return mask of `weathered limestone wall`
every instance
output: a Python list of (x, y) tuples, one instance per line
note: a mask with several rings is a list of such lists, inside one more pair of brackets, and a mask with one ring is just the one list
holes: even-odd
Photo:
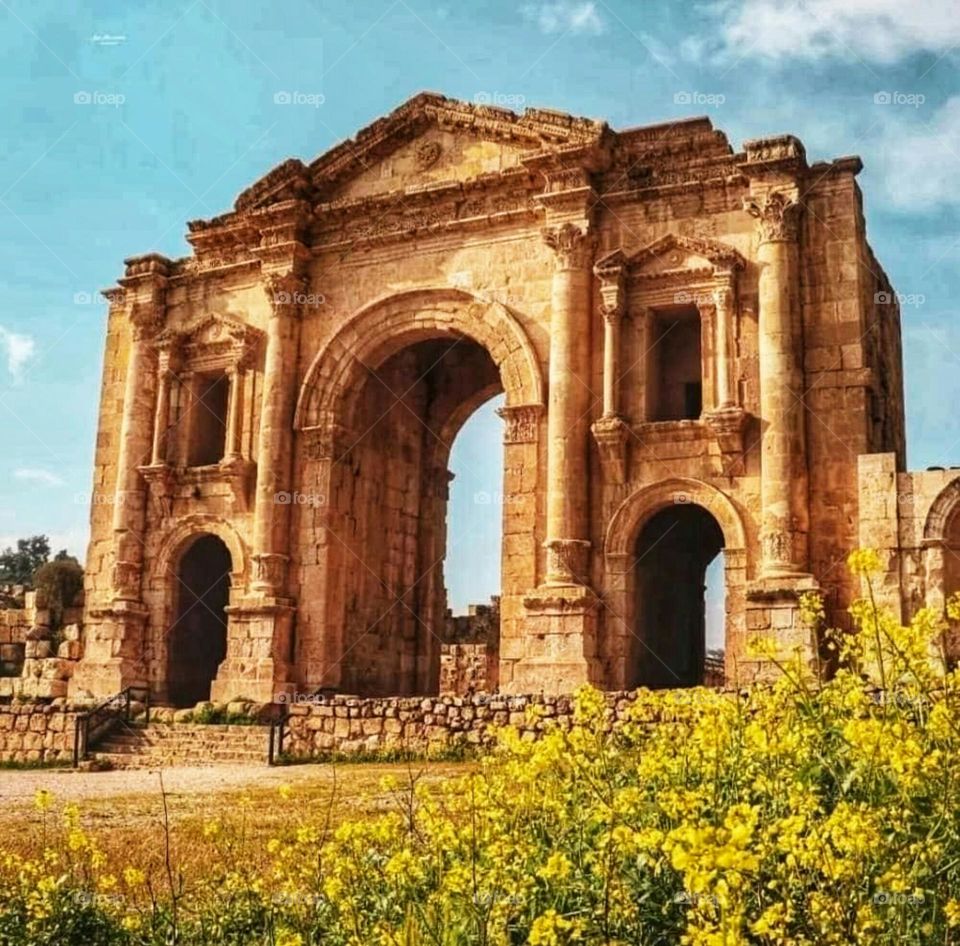
[[(460, 744), (479, 746), (489, 744), (494, 738), (492, 728), (510, 725), (516, 727), (524, 739), (534, 739), (551, 726), (571, 727), (573, 719), (573, 700), (564, 696), (501, 696), (481, 694), (470, 697), (443, 696), (425, 699), (419, 698), (381, 700), (337, 697), (323, 704), (299, 704), (291, 707), (283, 751), (293, 757), (307, 757), (333, 751), (345, 752), (390, 749), (422, 750)], [(605, 697), (614, 719), (623, 719), (636, 694), (627, 692), (608, 692)], [(539, 718), (529, 719), (526, 711), (531, 707), (538, 708)]]
[(20, 676), (23, 666), (26, 637), (30, 627), (25, 610), (21, 608), (0, 610), (0, 677), (7, 678)]
[(0, 761), (24, 762), (46, 762), (65, 761), (72, 758), (76, 718), (78, 711), (60, 703), (17, 702), (9, 704), (0, 704)]

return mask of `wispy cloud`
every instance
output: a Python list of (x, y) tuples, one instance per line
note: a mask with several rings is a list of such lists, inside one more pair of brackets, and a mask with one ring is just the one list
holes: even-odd
[(35, 342), (33, 338), (27, 335), (16, 333), (0, 326), (0, 351), (5, 356), (7, 369), (15, 381), (21, 380), (24, 367), (35, 352)]
[(65, 481), (58, 475), (51, 471), (39, 468), (20, 468), (15, 470), (13, 476), (17, 479), (30, 482), (34, 482), (49, 486), (63, 486)]
[(948, 99), (930, 118), (912, 108), (888, 109), (879, 154), (884, 188), (890, 203), (902, 209), (916, 212), (939, 209), (945, 204), (960, 205), (960, 191), (956, 185), (960, 175), (960, 95)]
[(739, 57), (777, 59), (813, 59), (839, 57), (854, 61), (859, 58), (880, 63), (893, 63), (913, 53), (923, 51), (944, 55), (960, 42), (960, 21), (955, 0), (925, 0), (921, 3), (905, 3), (900, 0), (807, 0), (801, 3), (784, 3), (780, 0), (745, 0), (736, 3), (720, 2), (709, 7), (720, 19), (719, 46), (714, 49)]
[(523, 17), (536, 24), (544, 34), (567, 33), (578, 35), (599, 35), (604, 32), (605, 24), (597, 10), (595, 2), (569, 2), (569, 0), (547, 0), (547, 2), (525, 5), (521, 10)]

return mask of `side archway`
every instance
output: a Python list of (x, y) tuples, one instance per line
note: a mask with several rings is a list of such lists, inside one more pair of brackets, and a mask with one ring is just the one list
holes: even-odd
[[(218, 636), (224, 630), (228, 644), (232, 628), (228, 607), (234, 597), (242, 592), (249, 578), (249, 553), (245, 543), (233, 525), (218, 515), (196, 514), (177, 519), (160, 539), (156, 554), (152, 556), (153, 566), (150, 582), (157, 590), (150, 603), (151, 614), (146, 649), (146, 658), (150, 687), (155, 697), (161, 700), (187, 700), (185, 691), (179, 697), (172, 691), (171, 668), (177, 676), (176, 662), (171, 660), (172, 646), (177, 644), (176, 628), (183, 623), (179, 619), (185, 595), (196, 592), (185, 584), (182, 566), (191, 549), (204, 539), (212, 539), (222, 547), (223, 564), (216, 578), (229, 568), (224, 588), (215, 589), (213, 593), (217, 600), (214, 612), (218, 614), (222, 605), (224, 612), (224, 628), (214, 628)], [(219, 550), (209, 541), (208, 555), (203, 555), (199, 549), (193, 553), (196, 558), (216, 557)], [(200, 589), (201, 598), (205, 589)]]
[[(687, 685), (702, 681), (704, 652), (703, 577), (707, 562), (723, 550), (725, 598), (724, 647), (728, 663), (736, 641), (744, 634), (742, 608), (737, 606), (745, 596), (747, 541), (743, 518), (731, 499), (711, 484), (688, 478), (673, 478), (637, 490), (623, 501), (610, 520), (605, 541), (605, 617), (601, 644), (605, 673), (611, 687), (627, 688), (639, 685)], [(641, 599), (667, 586), (667, 575), (686, 586), (673, 598), (665, 594), (645, 608)], [(652, 563), (663, 573), (651, 574)], [(655, 630), (659, 640), (648, 639)]]
[[(924, 603), (941, 611), (945, 610), (948, 599), (960, 590), (960, 477), (945, 486), (933, 501), (924, 524), (923, 541)], [(950, 620), (944, 635), (943, 645), (947, 659), (953, 667), (960, 663), (960, 622)]]

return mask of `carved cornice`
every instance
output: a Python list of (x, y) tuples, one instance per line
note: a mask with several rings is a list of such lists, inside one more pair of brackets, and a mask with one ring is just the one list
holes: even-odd
[(778, 190), (771, 190), (762, 198), (745, 198), (743, 205), (744, 210), (756, 219), (761, 243), (772, 242), (795, 242), (798, 238), (799, 222), (801, 206), (795, 199)]
[(555, 266), (558, 271), (571, 270), (585, 270), (590, 268), (596, 244), (596, 235), (586, 228), (569, 222), (559, 226), (545, 228), (542, 232), (544, 242), (555, 252)]

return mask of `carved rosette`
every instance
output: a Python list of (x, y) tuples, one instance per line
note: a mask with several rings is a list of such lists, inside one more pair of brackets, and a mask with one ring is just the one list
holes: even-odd
[(508, 406), (498, 409), (497, 414), (505, 421), (504, 432), (504, 444), (535, 443), (537, 440), (540, 422), (544, 409), (542, 404)]
[(302, 306), (307, 283), (305, 277), (291, 271), (284, 272), (268, 272), (262, 276), (262, 286), (271, 307), (272, 314), (276, 317), (286, 316), (293, 317), (299, 316)]
[(592, 425), (591, 430), (598, 447), (604, 478), (609, 482), (619, 484), (625, 482), (627, 465), (627, 446), (630, 434), (630, 428), (620, 416), (603, 416)]
[(799, 222), (801, 206), (797, 201), (780, 191), (772, 190), (762, 199), (745, 198), (743, 205), (744, 210), (756, 219), (761, 242), (795, 242), (798, 238)]
[(542, 231), (544, 241), (555, 253), (555, 266), (558, 271), (587, 269), (591, 267), (596, 243), (596, 236), (586, 228), (569, 222), (555, 227), (546, 228)]
[(547, 553), (547, 566), (546, 585), (585, 585), (590, 545), (590, 541), (573, 539), (553, 539), (543, 543)]

